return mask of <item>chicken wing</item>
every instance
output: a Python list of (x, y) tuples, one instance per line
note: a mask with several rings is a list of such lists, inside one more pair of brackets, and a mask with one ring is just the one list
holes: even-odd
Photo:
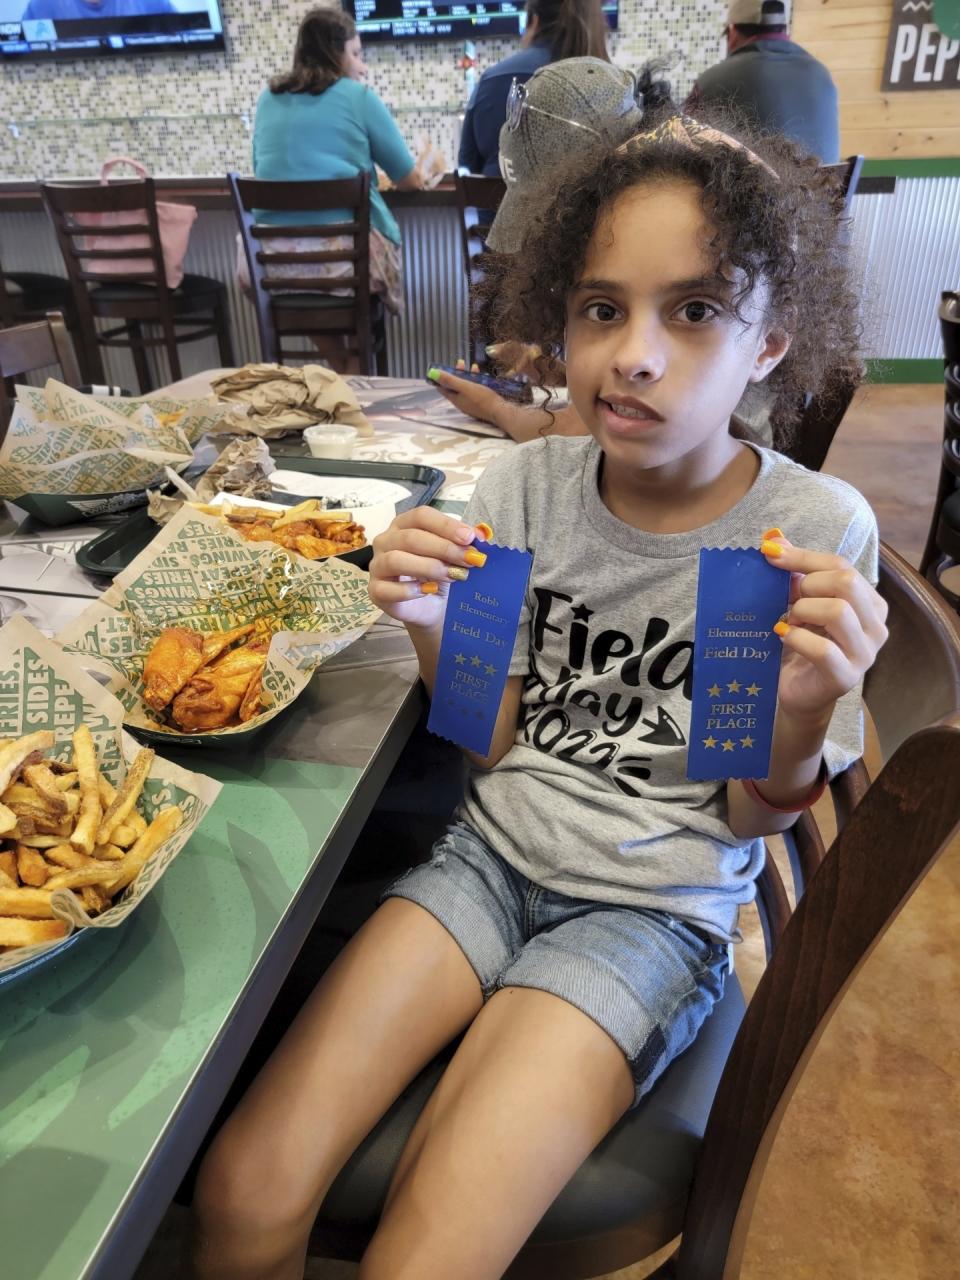
[(185, 627), (170, 627), (163, 630), (148, 655), (143, 667), (144, 701), (155, 710), (162, 710), (198, 670), (204, 662), (203, 647), (204, 638), (200, 633)]
[[(196, 673), (176, 697), (172, 707), (172, 718), (181, 728), (192, 732), (213, 730), (225, 727), (238, 712), (252, 682), (260, 676), (266, 661), (269, 640), (260, 640), (229, 652), (213, 664)], [(247, 718), (255, 712), (250, 711)]]

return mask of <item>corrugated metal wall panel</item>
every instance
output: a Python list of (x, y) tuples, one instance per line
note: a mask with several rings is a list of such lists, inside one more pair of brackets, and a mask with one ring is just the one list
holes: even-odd
[[(936, 311), (941, 289), (960, 286), (960, 181), (954, 178), (898, 179), (895, 194), (862, 196), (855, 198), (851, 246), (864, 278), (864, 326), (867, 355), (892, 358), (938, 358), (940, 350)], [(397, 211), (403, 237), (406, 307), (404, 315), (387, 323), (389, 372), (397, 376), (422, 377), (430, 363), (450, 363), (467, 352), (467, 300), (456, 211), (451, 208), (408, 208)], [(202, 210), (190, 241), (187, 270), (228, 281), (234, 345), (239, 362), (260, 359), (253, 308), (235, 284), (236, 228), (232, 212)], [(7, 270), (33, 270), (64, 274), (53, 231), (42, 213), (11, 213), (0, 218), (0, 260)], [(212, 339), (180, 347), (184, 376), (220, 363), (216, 344)], [(110, 381), (132, 387), (137, 386), (131, 360), (125, 352), (110, 352), (105, 360)], [(159, 383), (167, 380), (165, 356), (160, 356)]]

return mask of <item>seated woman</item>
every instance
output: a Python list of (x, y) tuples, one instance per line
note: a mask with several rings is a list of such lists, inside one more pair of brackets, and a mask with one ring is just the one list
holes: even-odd
[[(359, 82), (367, 72), (353, 18), (338, 9), (316, 8), (307, 13), (299, 29), (291, 72), (273, 78), (257, 103), (253, 143), (253, 165), (256, 178), (278, 181), (350, 178), (367, 169), (372, 175), (371, 190), (370, 273), (372, 289), (395, 315), (403, 310), (401, 232), (376, 186), (375, 164), (380, 166), (399, 190), (418, 190), (423, 184), (421, 173), (386, 106), (373, 91)], [(278, 224), (326, 224), (347, 220), (347, 210), (312, 213), (263, 211), (262, 221)], [(304, 249), (352, 248), (351, 236), (315, 240), (297, 237), (272, 239), (269, 248), (276, 252)], [(272, 267), (271, 275), (351, 275), (350, 264), (313, 264)], [(249, 272), (241, 247), (237, 267), (241, 285), (249, 288)]]

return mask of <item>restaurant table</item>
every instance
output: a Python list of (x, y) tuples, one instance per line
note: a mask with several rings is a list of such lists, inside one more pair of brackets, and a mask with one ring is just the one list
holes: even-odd
[[(0, 1270), (6, 1280), (123, 1280), (131, 1276), (425, 706), (412, 649), (403, 627), (382, 618), (357, 642), (324, 664), (292, 708), (267, 726), (253, 749), (183, 749), (162, 754), (222, 782), (223, 790), (200, 828), (136, 912), (116, 929), (90, 931), (57, 961), (0, 988)], [(18, 612), (52, 635), (107, 585), (77, 569), (72, 552), (106, 525), (100, 522), (49, 530), (11, 506), (0, 523), (0, 611), (4, 618)], [(361, 379), (360, 399), (420, 409), (411, 417), (376, 416), (374, 439), (360, 443), (356, 458), (419, 460), (448, 472), (440, 505), (457, 512), (487, 461), (510, 444), (501, 437), (429, 424), (424, 413), (447, 414), (446, 401), (420, 383)], [(166, 390), (203, 393), (212, 374)], [(274, 450), (300, 451), (280, 440)]]

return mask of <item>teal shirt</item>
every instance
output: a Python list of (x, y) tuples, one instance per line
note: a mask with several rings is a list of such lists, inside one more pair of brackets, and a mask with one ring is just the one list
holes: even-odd
[[(415, 163), (387, 107), (372, 90), (345, 76), (320, 95), (283, 93), (275, 95), (265, 88), (257, 104), (253, 141), (253, 165), (255, 178), (278, 181), (350, 178), (365, 169), (371, 172), (371, 226), (399, 245), (401, 231), (376, 187), (375, 163), (395, 182), (408, 174)], [(348, 210), (311, 213), (264, 213), (262, 221), (280, 224), (322, 224), (347, 220)]]

